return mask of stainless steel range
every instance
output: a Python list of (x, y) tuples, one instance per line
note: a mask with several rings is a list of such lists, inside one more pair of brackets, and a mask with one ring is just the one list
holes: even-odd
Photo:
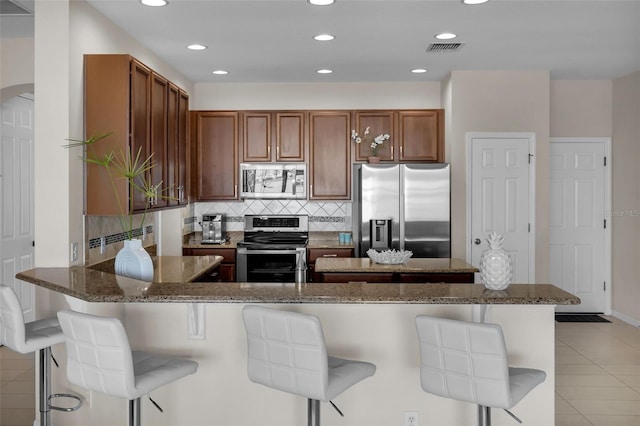
[(244, 239), (237, 243), (237, 282), (306, 282), (306, 249), (308, 241), (308, 215), (245, 215)]

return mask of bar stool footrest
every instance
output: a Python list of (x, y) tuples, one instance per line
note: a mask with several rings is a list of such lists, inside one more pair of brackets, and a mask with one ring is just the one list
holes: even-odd
[[(66, 412), (72, 412), (77, 410), (81, 408), (83, 404), (83, 399), (79, 396), (74, 394), (60, 393), (56, 393), (58, 394), (53, 394), (49, 396), (48, 401), (49, 401), (48, 406), (49, 409)], [(77, 405), (73, 407), (61, 407), (53, 405), (49, 402), (55, 398), (68, 398), (73, 399), (77, 401)]]

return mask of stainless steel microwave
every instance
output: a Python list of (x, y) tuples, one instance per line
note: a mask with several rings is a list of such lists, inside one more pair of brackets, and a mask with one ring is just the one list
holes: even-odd
[(307, 167), (305, 163), (240, 163), (241, 198), (291, 199), (307, 199), (306, 191)]

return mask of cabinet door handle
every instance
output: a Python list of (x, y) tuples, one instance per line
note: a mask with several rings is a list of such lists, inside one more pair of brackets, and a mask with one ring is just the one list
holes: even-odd
[(238, 196), (237, 195), (237, 185), (238, 184), (234, 185), (234, 197)]
[(337, 257), (337, 254), (325, 254), (321, 257)]
[(268, 145), (267, 148), (267, 157), (270, 157), (271, 155), (270, 150), (271, 152), (270, 145)]
[(400, 159), (404, 158), (403, 157), (403, 147), (401, 144), (399, 148), (400, 150)]
[(391, 147), (391, 159), (394, 159), (394, 148), (392, 144)]

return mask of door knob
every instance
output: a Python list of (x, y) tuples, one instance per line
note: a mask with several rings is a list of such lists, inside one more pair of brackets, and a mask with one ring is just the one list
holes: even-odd
[(476, 245), (480, 245), (481, 244), (481, 240), (477, 238), (474, 240), (474, 244)]

